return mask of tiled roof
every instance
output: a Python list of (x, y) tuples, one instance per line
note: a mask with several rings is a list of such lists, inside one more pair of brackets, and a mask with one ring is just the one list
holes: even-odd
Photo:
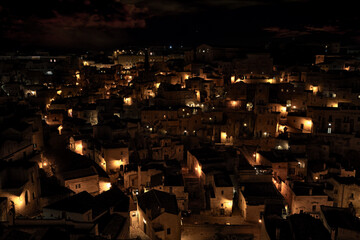
[(164, 210), (163, 211), (168, 213), (177, 215), (179, 212), (175, 195), (160, 191), (156, 190), (151, 190), (143, 194), (138, 197), (138, 203), (140, 208), (146, 213), (147, 209), (151, 211), (151, 216), (149, 218), (154, 219), (162, 214), (162, 209)]

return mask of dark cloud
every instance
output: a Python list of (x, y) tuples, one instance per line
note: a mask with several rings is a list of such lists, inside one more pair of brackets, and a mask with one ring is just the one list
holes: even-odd
[(30, 46), (61, 47), (66, 46), (87, 48), (88, 47), (108, 48), (115, 47), (120, 44), (165, 44), (171, 42), (191, 43), (210, 42), (220, 42), (241, 43), (246, 41), (251, 42), (265, 42), (275, 38), (284, 38), (300, 36), (307, 36), (322, 33), (347, 36), (359, 30), (359, 20), (356, 10), (344, 0), (340, 4), (321, 0), (312, 1), (308, 0), (195, 0), (191, 1), (175, 0), (49, 0), (22, 1), (18, 0), (3, 0), (0, 4), (0, 38), (7, 40), (9, 44)]
[(305, 26), (306, 29), (311, 32), (322, 32), (338, 34), (343, 34), (346, 32), (343, 30), (339, 30), (341, 29), (337, 26), (325, 25), (323, 26), (318, 26), (320, 27), (314, 26)]
[(3, 14), (0, 21), (2, 25), (1, 31), (3, 36), (8, 39), (29, 45), (35, 44), (47, 46), (55, 46), (59, 45), (64, 46), (74, 44), (77, 46), (94, 46), (98, 44), (113, 42), (117, 39), (121, 44), (121, 40), (127, 37), (123, 29), (140, 28), (146, 27), (146, 20), (148, 17), (148, 10), (146, 7), (140, 8), (132, 4), (126, 4), (110, 0), (92, 0), (78, 1), (66, 0), (36, 1), (23, 3), (23, 1), (15, 0), (10, 1), (6, 1), (0, 8)]
[(291, 28), (283, 28), (275, 26), (271, 27), (264, 28), (265, 31), (275, 34), (274, 36), (277, 38), (286, 38), (297, 37), (307, 35), (309, 35), (313, 33), (325, 33), (341, 35), (346, 33), (346, 31), (345, 30), (341, 30), (340, 27), (336, 26), (326, 25), (322, 25), (324, 26), (307, 26), (290, 29)]
[(285, 3), (307, 2), (307, 0), (277, 0), (273, 1), (265, 0), (194, 0), (190, 1), (176, 0), (166, 0), (168, 1), (160, 0), (153, 0), (149, 1), (145, 0), (119, 0), (120, 2), (128, 4), (135, 4), (138, 6), (146, 7), (152, 10), (152, 15), (175, 14), (179, 14), (186, 13), (207, 11), (210, 9), (224, 9), (233, 10), (245, 7), (256, 6), (262, 6), (278, 4)]
[(292, 30), (287, 28), (273, 27), (267, 27), (269, 28), (264, 28), (265, 31), (275, 34), (274, 36), (277, 38), (289, 38), (302, 36), (307, 35), (311, 34), (310, 33), (306, 31), (296, 30)]

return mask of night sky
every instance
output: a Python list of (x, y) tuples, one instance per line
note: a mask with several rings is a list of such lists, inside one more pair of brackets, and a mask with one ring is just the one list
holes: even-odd
[(154, 0), (150, 1), (134, 0), (87, 0), (83, 1), (65, 0), (38, 0), (32, 1), (6, 0), (0, 2), (0, 23), (1, 49), (42, 48), (73, 49), (110, 49), (125, 45), (157, 45), (168, 44), (189, 46), (204, 43), (227, 45), (262, 45), (275, 41), (287, 41), (297, 39), (317, 40), (321, 39), (346, 41), (352, 43), (357, 43), (360, 39), (359, 19), (356, 8), (351, 1), (340, 1), (336, 3), (331, 1), (279, 0), (275, 1), (257, 0), (198, 0), (192, 1), (170, 0), (166, 1)]

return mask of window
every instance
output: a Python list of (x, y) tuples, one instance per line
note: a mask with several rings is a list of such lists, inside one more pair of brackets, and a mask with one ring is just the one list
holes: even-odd
[(29, 202), (30, 198), (29, 200), (29, 194), (27, 190), (25, 193), (25, 205), (28, 205), (30, 201)]
[(76, 184), (75, 187), (75, 189), (80, 189), (81, 188), (81, 184)]
[(221, 194), (222, 195), (224, 195), (224, 191), (222, 189)]
[(171, 233), (171, 229), (169, 228), (167, 228), (167, 235), (170, 235)]
[(35, 193), (34, 191), (32, 195), (33, 199), (36, 199)]
[(328, 129), (327, 133), (330, 134), (331, 134), (331, 127), (328, 127)]
[(354, 193), (352, 193), (349, 195), (349, 199), (354, 199)]
[(312, 212), (315, 212), (316, 210), (316, 205), (313, 205), (312, 208)]

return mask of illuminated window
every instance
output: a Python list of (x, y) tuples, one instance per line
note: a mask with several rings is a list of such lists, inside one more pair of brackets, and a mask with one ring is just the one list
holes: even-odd
[(331, 134), (331, 127), (328, 127), (327, 133), (330, 134)]

